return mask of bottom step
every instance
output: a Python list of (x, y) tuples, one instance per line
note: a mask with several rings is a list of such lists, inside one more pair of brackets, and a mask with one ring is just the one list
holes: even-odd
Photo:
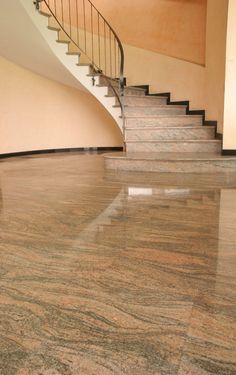
[(162, 153), (121, 153), (105, 154), (104, 156), (106, 168), (112, 170), (128, 171), (149, 172), (158, 172), (191, 173), (214, 173), (230, 171), (231, 172), (236, 172), (236, 157), (228, 156), (222, 156), (221, 154), (209, 153), (195, 154), (197, 153)]

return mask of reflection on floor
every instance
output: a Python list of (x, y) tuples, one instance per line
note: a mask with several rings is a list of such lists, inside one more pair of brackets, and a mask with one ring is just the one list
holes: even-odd
[(59, 154), (37, 157), (24, 157), (0, 162), (1, 201), (0, 222), (0, 375), (186, 375), (236, 375), (236, 303), (236, 270), (236, 174), (196, 175), (124, 173), (104, 172), (102, 157), (98, 155)]

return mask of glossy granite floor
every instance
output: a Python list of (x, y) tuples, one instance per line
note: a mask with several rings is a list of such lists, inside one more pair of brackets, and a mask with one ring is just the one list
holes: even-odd
[(102, 157), (98, 155), (81, 155), (72, 153), (10, 159), (0, 161), (0, 375), (180, 375), (236, 375), (236, 369), (236, 177), (234, 173), (222, 175), (188, 175), (113, 173), (104, 171)]

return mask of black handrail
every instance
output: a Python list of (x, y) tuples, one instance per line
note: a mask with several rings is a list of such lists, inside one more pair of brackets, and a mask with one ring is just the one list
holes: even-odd
[[(92, 75), (101, 74), (118, 98), (121, 108), (123, 117), (123, 103), (122, 99), (124, 92), (124, 52), (122, 44), (119, 38), (114, 30), (90, 0), (35, 0), (36, 9), (40, 11), (40, 3), (44, 3), (52, 16), (53, 16), (60, 28), (74, 45), (78, 48), (78, 54), (84, 54), (92, 66)], [(119, 83), (119, 93), (118, 95), (115, 86)], [(74, 37), (73, 27), (77, 30)], [(72, 18), (75, 18), (75, 25), (73, 25)], [(96, 54), (95, 45), (98, 49)], [(89, 49), (89, 40), (90, 42), (90, 52)], [(80, 34), (84, 34), (82, 38)]]

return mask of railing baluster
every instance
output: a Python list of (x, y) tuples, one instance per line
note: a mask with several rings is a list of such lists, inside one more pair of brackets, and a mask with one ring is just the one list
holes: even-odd
[(97, 12), (98, 16), (98, 53), (99, 67), (101, 67), (101, 54), (100, 45), (101, 47), (100, 42), (100, 14), (98, 13)]
[(55, 16), (57, 14), (56, 9), (56, 0), (54, 0), (54, 6)]
[(69, 16), (69, 26), (70, 36), (72, 36), (72, 26), (71, 11), (71, 1), (69, 0), (69, 10), (68, 8)]
[(77, 43), (79, 46), (79, 19), (78, 4), (78, 0), (76, 0), (76, 18), (77, 32)]
[(84, 46), (85, 53), (86, 55), (87, 49), (87, 44), (86, 29), (86, 11), (85, 0), (83, 0), (83, 10), (84, 26), (84, 40), (85, 48)]
[(115, 78), (119, 77), (117, 75), (117, 57), (116, 44), (116, 40), (114, 35), (114, 59), (115, 69), (114, 67), (115, 71)]
[(104, 49), (105, 65), (105, 75), (107, 75), (107, 63), (106, 44), (107, 44), (106, 39), (106, 24), (104, 20)]
[(64, 27), (64, 5), (63, 7), (64, 3), (63, 5), (63, 0), (61, 0), (61, 7), (62, 21), (63, 29)]
[(112, 50), (111, 35), (111, 29), (109, 29), (109, 40), (110, 54), (110, 76), (112, 79)]
[(93, 7), (91, 3), (91, 10), (90, 8), (91, 14), (91, 44), (92, 52), (91, 50), (92, 54), (92, 61), (94, 65), (94, 47), (93, 32)]

